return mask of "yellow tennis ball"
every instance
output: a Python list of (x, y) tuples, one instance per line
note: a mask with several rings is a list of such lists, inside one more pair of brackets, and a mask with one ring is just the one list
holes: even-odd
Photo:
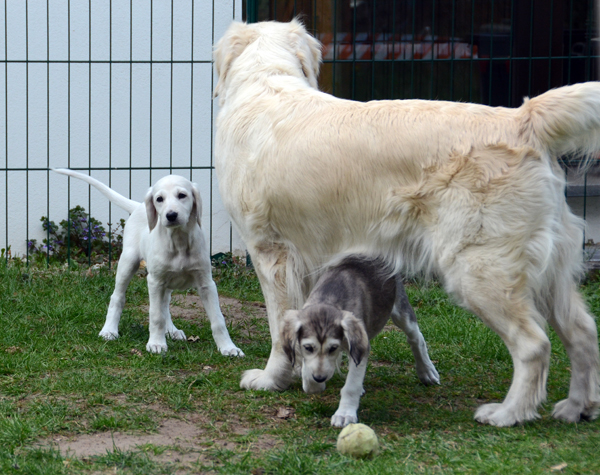
[(376, 455), (379, 447), (377, 437), (374, 431), (366, 425), (358, 423), (347, 425), (340, 433), (337, 440), (337, 449), (341, 454), (358, 459), (369, 459)]

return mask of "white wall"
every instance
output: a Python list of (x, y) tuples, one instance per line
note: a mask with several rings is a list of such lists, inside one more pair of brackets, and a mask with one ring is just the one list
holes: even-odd
[(0, 120), (0, 249), (10, 245), (13, 255), (26, 253), (26, 240), (45, 238), (39, 217), (48, 216), (57, 223), (66, 217), (69, 209), (79, 204), (104, 223), (127, 217), (126, 213), (108, 203), (104, 197), (81, 182), (48, 171), (49, 167), (82, 168), (117, 191), (136, 200), (142, 200), (149, 185), (175, 167), (173, 172), (187, 176), (199, 184), (203, 201), (203, 228), (211, 239), (212, 253), (244, 248), (235, 233), (231, 244), (229, 220), (219, 198), (211, 153), (217, 103), (212, 101), (215, 73), (212, 63), (212, 44), (222, 35), (232, 19), (241, 19), (241, 0), (132, 0), (131, 10), (129, 1), (105, 0), (6, 0), (0, 4), (0, 63)]

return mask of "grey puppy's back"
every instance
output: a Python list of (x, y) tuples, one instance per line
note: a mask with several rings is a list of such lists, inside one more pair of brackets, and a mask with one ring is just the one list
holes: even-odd
[[(387, 322), (390, 315), (396, 299), (396, 278), (390, 274), (382, 260), (361, 256), (352, 255), (345, 258), (338, 264), (327, 270), (316, 284), (305, 305), (322, 304), (330, 305), (342, 310), (350, 311), (358, 318), (364, 322), (369, 339), (375, 336)], [(402, 285), (400, 281), (397, 285)]]

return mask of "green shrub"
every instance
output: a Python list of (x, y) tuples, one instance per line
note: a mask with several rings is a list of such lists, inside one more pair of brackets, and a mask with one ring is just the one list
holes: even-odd
[(59, 225), (45, 216), (40, 219), (43, 228), (47, 235), (40, 246), (35, 239), (28, 240), (28, 252), (34, 262), (43, 263), (47, 262), (61, 264), (72, 260), (82, 264), (95, 264), (118, 259), (122, 251), (123, 240), (122, 233), (126, 221), (122, 218), (113, 231), (108, 234), (100, 221), (88, 215), (83, 207), (77, 206), (70, 210), (68, 219), (61, 221)]

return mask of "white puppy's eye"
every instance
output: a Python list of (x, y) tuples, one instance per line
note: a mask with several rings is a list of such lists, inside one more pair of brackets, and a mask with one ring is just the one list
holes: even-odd
[(310, 345), (304, 345), (305, 352), (306, 350), (308, 353), (312, 353), (314, 350), (312, 346)]
[(187, 197), (187, 195), (183, 193), (179, 193), (178, 198), (179, 199), (181, 199), (179, 200), (183, 199)]
[(329, 352), (330, 354), (334, 353), (338, 348), (338, 345), (334, 345), (330, 347)]
[(159, 196), (159, 197), (156, 198), (156, 201), (159, 202), (163, 202), (163, 198)]

